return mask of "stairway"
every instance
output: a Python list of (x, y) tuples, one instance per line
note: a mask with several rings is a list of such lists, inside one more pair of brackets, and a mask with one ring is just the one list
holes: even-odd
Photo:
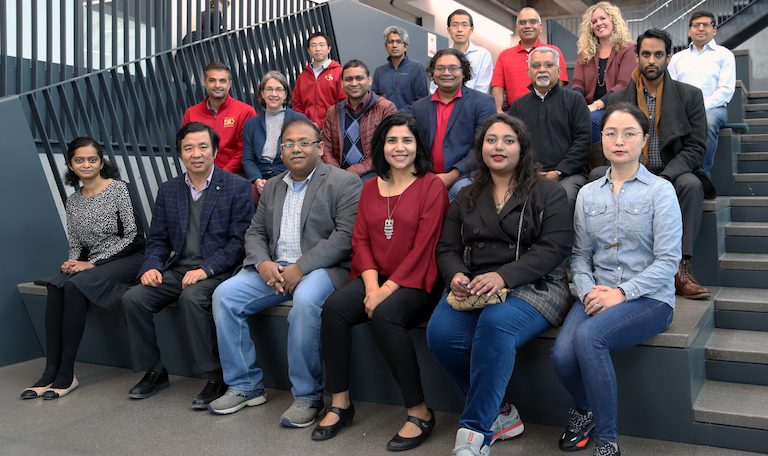
[(749, 134), (741, 135), (741, 147), (737, 154), (732, 190), (741, 196), (730, 197), (730, 220), (724, 226), (725, 252), (719, 256), (720, 285), (727, 285), (714, 292), (714, 329), (705, 347), (705, 381), (694, 405), (694, 427), (697, 443), (760, 452), (768, 452), (768, 92), (754, 92), (749, 94), (745, 108), (745, 121), (749, 127)]

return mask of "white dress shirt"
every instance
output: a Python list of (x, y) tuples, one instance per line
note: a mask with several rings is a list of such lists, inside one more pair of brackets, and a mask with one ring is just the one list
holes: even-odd
[(718, 45), (713, 38), (699, 51), (692, 42), (688, 48), (677, 53), (672, 56), (668, 69), (672, 79), (690, 84), (701, 89), (704, 99), (705, 110), (727, 105), (734, 93), (736, 76), (735, 71), (735, 59), (733, 53), (725, 47)]

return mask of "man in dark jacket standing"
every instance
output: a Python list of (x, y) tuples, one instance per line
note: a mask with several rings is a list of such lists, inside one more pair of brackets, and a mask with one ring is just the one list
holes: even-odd
[(523, 120), (530, 130), (536, 158), (542, 165), (541, 177), (560, 183), (566, 191), (572, 209), (578, 192), (587, 180), (585, 167), (590, 147), (591, 124), (589, 111), (583, 97), (573, 91), (561, 88), (559, 81), (559, 53), (552, 47), (542, 46), (533, 49), (529, 55), (529, 76), (531, 80), (530, 93), (519, 98), (512, 103), (507, 113)]
[[(666, 69), (670, 60), (671, 38), (666, 32), (656, 29), (649, 29), (637, 38), (638, 67), (633, 74), (632, 80), (626, 88), (608, 95), (603, 99), (605, 106), (620, 102), (629, 102), (635, 104), (650, 118), (649, 136), (641, 161), (650, 171), (671, 182), (676, 190), (681, 209), (683, 222), (682, 251), (683, 256), (675, 279), (676, 293), (686, 298), (703, 299), (710, 297), (710, 291), (697, 282), (690, 271), (694, 240), (700, 228), (704, 192), (701, 178), (708, 180), (702, 170), (707, 130), (707, 123), (702, 93), (700, 89), (684, 83), (672, 80)], [(599, 177), (598, 168), (589, 177)]]

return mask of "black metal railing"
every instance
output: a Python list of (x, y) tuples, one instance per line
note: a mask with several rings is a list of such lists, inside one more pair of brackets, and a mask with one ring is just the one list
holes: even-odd
[(44, 0), (3, 0), (0, 4), (0, 97), (19, 93), (159, 53), (181, 45), (305, 10), (316, 5), (314, 0)]
[(292, 86), (307, 60), (305, 44), (310, 33), (321, 30), (331, 36), (333, 57), (337, 59), (328, 5), (322, 4), (297, 13), (240, 29), (221, 33), (184, 46), (110, 68), (79, 76), (73, 79), (19, 95), (30, 122), (32, 134), (48, 164), (52, 190), (64, 202), (68, 193), (61, 179), (65, 169), (63, 155), (68, 141), (77, 136), (86, 135), (94, 137), (106, 145), (106, 154), (119, 165), (141, 208), (142, 224), (147, 227), (147, 216), (154, 204), (154, 195), (158, 184), (182, 172), (182, 167), (175, 150), (175, 134), (180, 125), (184, 110), (202, 99), (205, 94), (201, 71), (208, 62), (218, 60), (228, 64), (232, 71), (233, 81), (231, 95), (253, 106), (259, 78), (268, 70), (278, 70), (286, 74)]

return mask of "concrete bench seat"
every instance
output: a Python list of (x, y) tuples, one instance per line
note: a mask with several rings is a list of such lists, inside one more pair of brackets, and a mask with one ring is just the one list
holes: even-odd
[[(704, 382), (704, 347), (713, 327), (713, 301), (694, 301), (678, 298), (674, 319), (667, 331), (638, 346), (613, 354), (619, 385), (619, 426), (623, 434), (688, 442), (693, 442), (693, 404)], [(530, 342), (518, 352), (514, 372), (506, 395), (518, 408), (525, 421), (555, 426), (563, 426), (572, 401), (555, 376), (550, 355), (558, 330), (554, 328)], [(401, 395), (367, 325), (359, 325), (353, 329), (351, 387), (352, 399), (391, 404), (402, 404)], [(90, 313), (78, 355), (79, 361), (123, 367), (131, 367), (123, 312), (94, 307)], [(266, 387), (288, 389), (286, 344), (289, 301), (254, 316), (249, 321), (253, 338), (257, 341), (257, 355), (264, 370)], [(420, 362), (422, 380), (428, 405), (437, 410), (459, 413), (464, 405), (464, 398), (437, 365), (426, 344), (425, 324), (411, 331)], [(180, 309), (174, 305), (154, 316), (164, 363), (173, 374), (193, 376)], [(45, 287), (23, 282), (17, 286), (43, 347), (44, 331)]]

